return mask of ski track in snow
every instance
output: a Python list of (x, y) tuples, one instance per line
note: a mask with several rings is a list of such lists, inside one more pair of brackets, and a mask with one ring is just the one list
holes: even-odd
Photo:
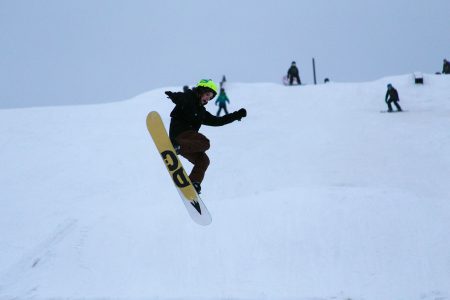
[[(22, 278), (31, 272), (33, 272), (44, 264), (49, 263), (54, 253), (52, 252), (57, 245), (63, 241), (66, 236), (73, 232), (77, 224), (77, 221), (73, 219), (68, 219), (59, 224), (52, 234), (50, 234), (48, 238), (40, 243), (25, 255), (17, 262), (12, 265), (2, 276), (0, 282), (0, 296), (1, 298), (1, 293), (4, 287), (12, 287)], [(13, 297), (19, 299), (21, 298), (30, 296), (34, 291), (38, 289), (38, 285), (34, 287), (31, 287), (27, 290), (22, 290), (22, 287), (17, 287), (20, 291)]]

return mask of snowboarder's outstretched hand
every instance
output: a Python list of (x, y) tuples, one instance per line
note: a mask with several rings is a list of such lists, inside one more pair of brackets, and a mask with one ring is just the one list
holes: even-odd
[(246, 109), (242, 108), (241, 109), (235, 112), (234, 112), (236, 120), (241, 121), (242, 118), (247, 116), (247, 114)]
[(165, 93), (168, 97), (174, 104), (178, 104), (180, 100), (180, 94), (183, 94), (179, 92), (177, 92), (165, 91)]

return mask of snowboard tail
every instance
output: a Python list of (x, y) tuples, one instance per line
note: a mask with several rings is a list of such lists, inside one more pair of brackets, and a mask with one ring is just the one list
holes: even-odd
[(197, 223), (201, 225), (207, 225), (211, 223), (212, 219), (206, 207), (197, 193), (192, 183), (176, 153), (165, 128), (160, 116), (157, 112), (153, 111), (148, 114), (146, 122), (147, 124), (147, 128), (154, 142), (157, 149), (160, 154), (172, 180), (191, 218)]
[(400, 110), (402, 111), (394, 110), (390, 111), (386, 110), (381, 110), (380, 113), (397, 113), (402, 112), (406, 112), (409, 110)]

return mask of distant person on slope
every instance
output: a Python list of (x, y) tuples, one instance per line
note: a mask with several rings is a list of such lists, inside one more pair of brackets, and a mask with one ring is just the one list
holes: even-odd
[(299, 75), (299, 71), (296, 65), (296, 63), (294, 60), (291, 64), (290, 68), (289, 68), (287, 73), (287, 77), (289, 81), (289, 85), (292, 85), (293, 83), (293, 81), (295, 78), (299, 86), (301, 83), (301, 81)]
[(389, 83), (387, 86), (387, 90), (385, 98), (385, 102), (387, 103), (388, 107), (388, 112), (393, 112), (391, 102), (392, 104), (393, 102), (397, 109), (397, 111), (403, 111), (398, 103), (400, 101), (397, 90)]
[(223, 89), (221, 88), (225, 89), (227, 80), (226, 79), (225, 75), (224, 74), (220, 83), (220, 88)]
[(442, 74), (450, 74), (450, 62), (446, 59), (444, 59), (443, 62), (443, 67)]
[(176, 92), (166, 91), (165, 93), (172, 102), (176, 105), (170, 114), (171, 118), (169, 133), (170, 138), (177, 152), (191, 162), (194, 166), (189, 176), (197, 192), (200, 193), (201, 189), (201, 182), (203, 181), (205, 173), (209, 165), (210, 161), (205, 152), (210, 148), (210, 141), (205, 136), (198, 132), (201, 125), (216, 126), (221, 126), (246, 117), (247, 114), (244, 108), (222, 117), (218, 117), (214, 116), (206, 110), (205, 105), (217, 95), (217, 86), (213, 81), (204, 79), (199, 82), (197, 86), (184, 92)]
[(219, 108), (216, 114), (217, 117), (219, 117), (222, 110), (223, 109), (225, 113), (225, 115), (228, 115), (228, 111), (226, 105), (227, 102), (230, 103), (229, 99), (226, 94), (224, 88), (221, 88), (220, 91), (219, 95), (216, 101), (215, 100), (215, 105), (219, 105)]

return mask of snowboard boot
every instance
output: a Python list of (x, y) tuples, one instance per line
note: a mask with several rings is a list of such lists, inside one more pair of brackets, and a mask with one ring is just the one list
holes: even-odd
[(201, 194), (201, 187), (200, 183), (196, 182), (194, 182), (192, 183), (197, 193), (197, 194)]

